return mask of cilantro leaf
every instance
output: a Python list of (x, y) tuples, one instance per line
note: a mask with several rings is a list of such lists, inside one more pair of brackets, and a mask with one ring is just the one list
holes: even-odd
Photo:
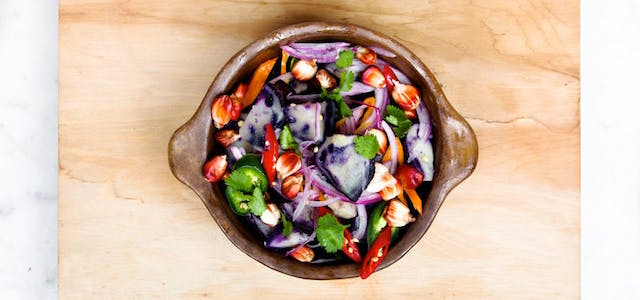
[(282, 235), (286, 237), (292, 232), (292, 222), (288, 220), (287, 219), (283, 213), (281, 213), (281, 221), (283, 222), (283, 226)]
[(341, 96), (337, 102), (340, 114), (344, 117), (347, 116), (351, 116), (352, 114), (351, 110), (342, 98)]
[(337, 87), (338, 92), (345, 92), (351, 90), (355, 78), (355, 74), (351, 71), (346, 71), (348, 72), (342, 72), (340, 75), (340, 83), (338, 89)]
[(252, 192), (252, 181), (250, 177), (246, 173), (234, 171), (230, 175), (226, 180), (225, 178), (225, 184), (234, 188), (235, 190), (243, 192)]
[(340, 81), (339, 86), (334, 89), (330, 92), (323, 88), (320, 97), (324, 99), (329, 99), (335, 101), (339, 109), (341, 117), (347, 117), (353, 115), (349, 107), (345, 102), (343, 98), (340, 93), (344, 91), (349, 91), (352, 87), (355, 78), (355, 74), (350, 71), (340, 73)]
[(253, 191), (253, 199), (250, 200), (248, 204), (250, 212), (257, 216), (261, 216), (264, 211), (268, 209), (265, 202), (263, 193), (262, 192), (259, 187), (255, 187)]
[(343, 248), (344, 238), (344, 230), (350, 226), (346, 225), (343, 225), (339, 223), (335, 216), (330, 214), (326, 214), (317, 220), (316, 236), (318, 240), (328, 253), (334, 253)]
[(377, 138), (373, 135), (369, 134), (362, 136), (357, 136), (355, 139), (355, 149), (359, 154), (368, 159), (373, 159), (378, 152), (380, 147)]
[(297, 150), (298, 145), (294, 138), (290, 129), (288, 125), (285, 125), (280, 134), (279, 139), (279, 143), (283, 150), (295, 149)]
[(339, 68), (345, 68), (351, 66), (354, 56), (354, 52), (350, 50), (344, 50), (339, 53), (339, 56), (336, 62), (336, 66)]
[(402, 138), (406, 135), (412, 124), (412, 123), (407, 117), (405, 113), (399, 108), (393, 105), (388, 105), (386, 108), (385, 120), (392, 125), (392, 129), (398, 138)]

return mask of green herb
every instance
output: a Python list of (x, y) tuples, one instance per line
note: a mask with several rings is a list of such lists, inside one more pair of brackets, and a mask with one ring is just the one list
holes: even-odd
[(338, 106), (341, 117), (347, 117), (352, 115), (350, 108), (348, 107), (340, 93), (343, 92), (349, 91), (352, 87), (355, 78), (355, 74), (350, 71), (340, 73), (340, 81), (339, 86), (335, 88), (330, 92), (323, 88), (322, 87), (321, 98), (335, 101)]
[(340, 75), (340, 83), (338, 87), (339, 92), (345, 92), (351, 90), (355, 78), (355, 74), (351, 71), (345, 71), (347, 72), (342, 72)]
[(355, 139), (355, 149), (359, 154), (368, 159), (373, 159), (378, 152), (380, 146), (377, 139), (374, 135), (369, 134), (362, 136), (357, 136)]
[(350, 50), (344, 50), (339, 53), (339, 56), (336, 62), (336, 66), (339, 68), (345, 68), (351, 66), (354, 56), (354, 52)]
[(263, 193), (262, 192), (259, 187), (255, 187), (252, 194), (254, 198), (255, 199), (251, 201), (250, 200), (248, 204), (250, 212), (257, 216), (261, 216), (263, 212), (267, 210), (267, 207), (265, 202)]
[(283, 128), (280, 134), (279, 139), (279, 143), (282, 148), (282, 149), (286, 150), (293, 149), (297, 151), (298, 151), (298, 145), (294, 138), (292, 133), (288, 125), (288, 124), (283, 127)]
[(339, 224), (337, 218), (330, 214), (326, 214), (317, 220), (316, 236), (318, 240), (328, 253), (334, 253), (343, 248), (344, 238), (344, 230), (350, 226), (346, 225)]
[(412, 123), (407, 117), (405, 113), (401, 109), (397, 107), (389, 104), (386, 108), (385, 120), (392, 125), (392, 129), (398, 138), (403, 138), (407, 133), (412, 124)]
[(247, 154), (235, 163), (234, 169), (225, 181), (226, 186), (225, 195), (234, 213), (244, 216), (250, 212), (259, 216), (267, 209), (263, 194), (266, 190), (268, 185), (268, 180), (262, 169), (258, 156), (253, 154)]
[(287, 219), (283, 213), (281, 213), (281, 221), (283, 222), (283, 226), (282, 235), (286, 237), (292, 232), (292, 222), (291, 222), (288, 220)]
[(298, 61), (298, 59), (292, 56), (289, 56), (289, 60), (288, 67), (287, 71), (289, 71), (293, 69), (293, 65)]
[(238, 191), (245, 192), (251, 192), (253, 185), (250, 177), (245, 172), (237, 171), (233, 171), (227, 179), (225, 179), (225, 184), (233, 188)]

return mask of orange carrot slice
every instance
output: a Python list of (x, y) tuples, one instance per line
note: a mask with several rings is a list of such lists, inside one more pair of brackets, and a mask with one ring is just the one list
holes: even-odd
[(255, 100), (255, 99), (261, 91), (265, 83), (267, 78), (271, 71), (277, 59), (277, 57), (266, 61), (259, 65), (255, 71), (249, 83), (247, 91), (242, 99), (242, 107), (243, 109), (252, 104)]

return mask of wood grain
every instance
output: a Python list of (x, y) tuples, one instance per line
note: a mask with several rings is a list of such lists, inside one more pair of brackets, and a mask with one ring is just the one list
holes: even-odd
[[(341, 299), (398, 297), (467, 298), (578, 298), (580, 289), (579, 150), (579, 1), (413, 1), (409, 2), (371, 1), (362, 4), (328, 1), (306, 3), (259, 1), (88, 1), (62, 0), (60, 5), (59, 216), (59, 294), (61, 299), (114, 298), (237, 298), (274, 296)], [(390, 35), (412, 49), (437, 76), (454, 107), (471, 123), (479, 140), (480, 158), (476, 172), (448, 197), (429, 231), (416, 247), (400, 261), (365, 281), (354, 279), (325, 282), (302, 280), (277, 273), (248, 258), (228, 242), (195, 194), (173, 177), (167, 165), (167, 142), (173, 131), (191, 116), (219, 68), (241, 47), (279, 26), (310, 20), (343, 21), (368, 27)]]

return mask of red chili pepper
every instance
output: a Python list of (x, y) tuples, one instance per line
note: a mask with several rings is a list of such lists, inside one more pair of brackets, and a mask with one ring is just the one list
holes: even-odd
[(275, 133), (271, 124), (267, 124), (266, 127), (265, 143), (263, 152), (262, 163), (271, 187), (276, 177), (276, 171), (275, 166), (277, 161), (278, 155), (278, 142)]
[[(348, 229), (344, 229), (344, 235), (345, 239), (343, 244), (342, 251), (352, 260), (357, 263), (359, 263), (362, 261), (360, 252), (358, 247), (354, 241)], [(324, 216), (325, 214), (329, 214), (333, 215), (332, 211), (328, 208), (323, 206), (324, 207), (318, 207), (317, 211), (318, 217)]]
[(318, 207), (317, 210), (318, 217), (321, 217), (325, 215), (325, 214), (329, 214), (333, 215), (332, 211), (328, 208), (325, 206), (320, 206), (322, 207)]
[(357, 263), (361, 263), (362, 259), (359, 250), (350, 233), (346, 228), (344, 232), (345, 239), (342, 250), (350, 259)]
[(395, 82), (399, 81), (396, 75), (392, 69), (387, 65), (384, 65), (383, 69), (383, 73), (385, 78), (387, 89), (388, 87), (389, 92), (392, 92), (395, 86)]
[(371, 275), (386, 256), (387, 255), (391, 239), (392, 226), (385, 227), (371, 246), (364, 259), (364, 262), (361, 268), (360, 274), (360, 278), (365, 279)]

